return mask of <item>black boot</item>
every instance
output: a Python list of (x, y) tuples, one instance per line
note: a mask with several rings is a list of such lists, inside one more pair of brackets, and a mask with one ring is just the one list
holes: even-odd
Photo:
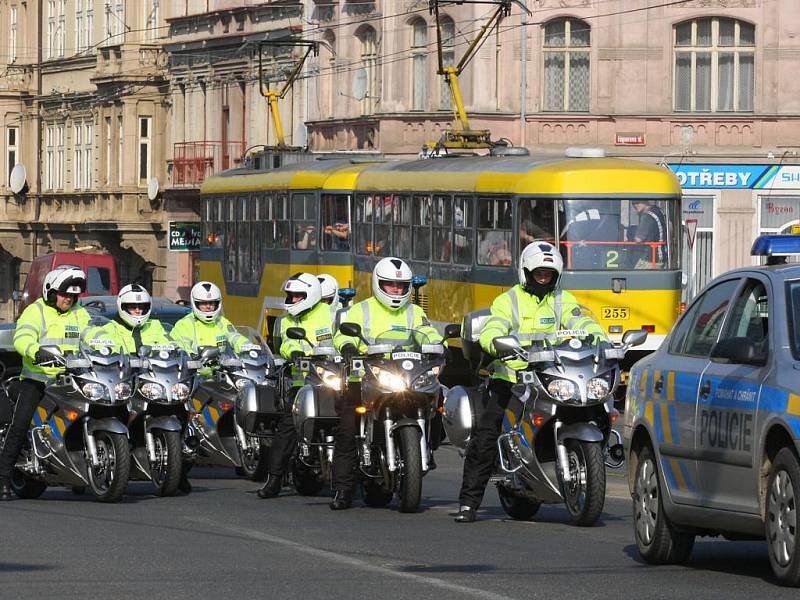
[(10, 483), (7, 481), (0, 481), (0, 501), (9, 501), (15, 499), (15, 495), (12, 490)]
[(457, 522), (462, 523), (473, 523), (476, 519), (476, 513), (475, 509), (468, 506), (461, 506), (458, 515), (453, 519)]
[(273, 498), (278, 496), (281, 490), (282, 484), (282, 476), (278, 476), (271, 474), (269, 474), (265, 483), (257, 492), (258, 497), (264, 499)]
[(352, 504), (352, 493), (348, 490), (336, 490), (334, 497), (329, 504), (330, 510), (344, 510), (350, 508)]
[(181, 479), (178, 485), (178, 489), (181, 493), (185, 494), (189, 494), (192, 490), (192, 486), (188, 479), (188, 477), (185, 473), (181, 478)]

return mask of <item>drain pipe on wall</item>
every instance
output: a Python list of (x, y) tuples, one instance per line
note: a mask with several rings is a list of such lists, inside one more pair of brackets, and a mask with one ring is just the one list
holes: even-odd
[(521, 34), (520, 41), (520, 50), (521, 54), (520, 67), (520, 129), (520, 147), (526, 147), (526, 111), (527, 89), (527, 28), (528, 24), (527, 17), (527, 11), (521, 13), (521, 25), (520, 30)]

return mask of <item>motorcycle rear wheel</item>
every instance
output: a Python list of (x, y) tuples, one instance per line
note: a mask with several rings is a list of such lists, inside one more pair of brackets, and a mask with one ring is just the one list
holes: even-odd
[(181, 458), (181, 432), (175, 431), (153, 430), (157, 462), (151, 466), (151, 478), (156, 488), (156, 495), (164, 497), (176, 495), (181, 478), (182, 469)]
[(516, 496), (507, 490), (502, 485), (498, 485), (497, 488), (501, 504), (504, 510), (509, 517), (516, 520), (529, 520), (533, 518), (540, 508), (541, 503), (524, 497)]
[(388, 492), (378, 483), (372, 480), (367, 480), (362, 483), (362, 496), (365, 504), (374, 508), (383, 508), (389, 505), (393, 497), (393, 492)]
[(569, 483), (561, 481), (562, 495), (572, 523), (579, 526), (593, 526), (602, 512), (605, 498), (606, 478), (603, 450), (600, 443), (568, 439), (566, 445), (572, 479)]
[(126, 435), (98, 430), (94, 435), (98, 453), (101, 458), (101, 464), (96, 470), (89, 461), (87, 471), (89, 486), (97, 501), (108, 503), (117, 502), (122, 498), (128, 483), (130, 468), (130, 450)]
[(236, 473), (253, 481), (263, 481), (267, 478), (269, 446), (259, 441), (258, 447), (257, 451), (248, 452), (241, 448), (239, 449), (242, 466), (236, 468)]
[(402, 461), (402, 469), (400, 475), (399, 497), (400, 501), (399, 511), (408, 513), (418, 512), (421, 502), (422, 480), (422, 466), (420, 442), (421, 436), (420, 430), (416, 427), (407, 426), (399, 429), (398, 433), (400, 450)]
[(21, 499), (35, 499), (41, 496), (47, 488), (47, 484), (38, 480), (31, 478), (18, 469), (14, 469), (12, 473), (11, 484), (12, 489), (16, 496)]

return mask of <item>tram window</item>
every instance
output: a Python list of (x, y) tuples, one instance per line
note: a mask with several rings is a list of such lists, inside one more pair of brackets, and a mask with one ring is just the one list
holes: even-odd
[(261, 260), (262, 236), (263, 230), (261, 226), (262, 214), (261, 210), (263, 197), (259, 194), (251, 197), (250, 201), (248, 222), (250, 222), (250, 262), (251, 282), (259, 282), (261, 273)]
[(237, 268), (237, 281), (243, 282), (247, 282), (251, 281), (250, 237), (249, 208), (250, 202), (250, 198), (243, 196), (239, 198), (239, 204), (237, 208), (238, 253)]
[(553, 200), (533, 199), (521, 199), (518, 206), (519, 210), (519, 249), (523, 249), (530, 243), (537, 240), (545, 240), (551, 243), (555, 243), (555, 213)]
[(364, 195), (357, 195), (355, 205), (355, 217), (356, 253), (363, 255), (369, 255), (372, 251), (372, 197)]
[(290, 230), (288, 198), (288, 194), (280, 193), (275, 196), (273, 204), (273, 214), (272, 216), (275, 221), (275, 248), (289, 249)]
[(316, 214), (314, 198), (313, 194), (292, 194), (292, 224), (294, 233), (293, 240), (293, 248), (300, 250), (311, 250), (315, 248), (316, 244)]
[(382, 256), (390, 256), (391, 250), (391, 242), (392, 204), (392, 196), (389, 194), (374, 194), (373, 229), (374, 236), (373, 241), (373, 250), (375, 255)]
[(411, 197), (404, 195), (395, 195), (393, 209), (393, 230), (394, 240), (393, 253), (395, 257), (406, 258), (410, 256), (411, 248), (411, 218), (412, 214), (411, 205)]
[(225, 268), (225, 276), (227, 281), (236, 281), (237, 270), (236, 265), (237, 254), (236, 253), (237, 243), (236, 221), (236, 211), (237, 197), (228, 197), (225, 202), (226, 220), (226, 233), (224, 258)]
[(350, 251), (349, 196), (341, 194), (322, 194), (322, 224), (324, 234), (321, 239), (321, 246), (323, 250), (334, 251)]
[(478, 263), (484, 265), (503, 266), (512, 264), (511, 204), (509, 199), (487, 198), (478, 198), (479, 235), (478, 244)]
[(433, 248), (432, 261), (437, 262), (447, 263), (451, 262), (452, 250), (452, 218), (453, 204), (451, 196), (435, 195), (433, 198), (433, 217), (432, 221), (433, 227)]
[(274, 244), (275, 234), (275, 223), (272, 216), (273, 206), (272, 194), (266, 193), (261, 197), (260, 204), (260, 220), (262, 232), (261, 244), (263, 248), (272, 248)]
[(431, 224), (431, 212), (432, 204), (430, 195), (419, 196), (415, 195), (413, 198), (412, 259), (426, 261), (430, 259), (431, 232), (430, 228)]
[(453, 244), (454, 250), (453, 257), (453, 261), (458, 264), (469, 265), (473, 263), (473, 255), (472, 251), (473, 243), (472, 233), (473, 219), (472, 198), (467, 196), (456, 196), (454, 202), (454, 212), (453, 219), (454, 231)]

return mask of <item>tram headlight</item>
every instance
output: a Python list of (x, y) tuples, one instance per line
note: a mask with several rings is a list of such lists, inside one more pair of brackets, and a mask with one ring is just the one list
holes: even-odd
[(575, 384), (572, 381), (565, 379), (556, 378), (551, 380), (547, 386), (547, 391), (550, 396), (561, 401), (566, 401), (574, 398), (577, 391)]
[(320, 366), (315, 366), (315, 370), (318, 376), (322, 381), (324, 385), (336, 391), (340, 391), (342, 386), (342, 379), (335, 373)]
[(595, 377), (588, 381), (586, 389), (587, 391), (587, 398), (591, 400), (600, 400), (606, 397), (610, 390), (610, 385), (606, 378), (600, 377)]
[(103, 399), (108, 397), (107, 388), (102, 384), (94, 382), (89, 382), (81, 385), (81, 391), (86, 398), (93, 401)]
[(166, 395), (165, 389), (160, 383), (148, 382), (140, 386), (140, 392), (146, 399), (151, 401), (164, 399)]

